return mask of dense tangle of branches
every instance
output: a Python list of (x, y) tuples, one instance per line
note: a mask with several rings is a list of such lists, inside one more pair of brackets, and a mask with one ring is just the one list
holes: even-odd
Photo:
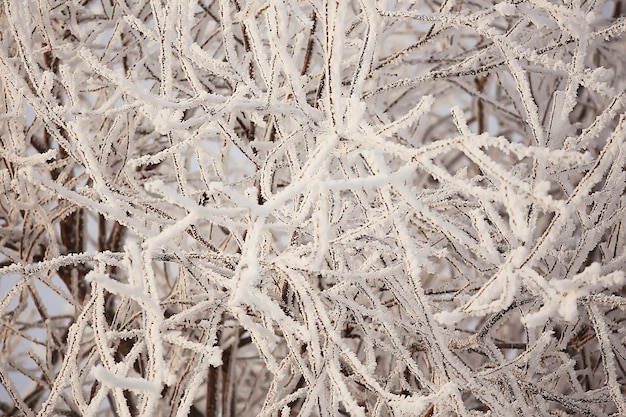
[(205, 0), (1, 0), (0, 15), (0, 414), (35, 416), (487, 416), (626, 416), (625, 282), (626, 48), (622, 0), (559, 1)]

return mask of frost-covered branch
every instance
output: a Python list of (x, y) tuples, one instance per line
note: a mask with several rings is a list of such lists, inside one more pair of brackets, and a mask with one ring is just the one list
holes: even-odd
[(0, 243), (0, 411), (6, 415), (225, 416), (486, 416), (623, 415), (626, 411), (625, 291), (626, 81), (624, 1), (576, 2), (412, 2), (369, 0), (224, 0), (116, 1), (3, 0), (0, 11)]

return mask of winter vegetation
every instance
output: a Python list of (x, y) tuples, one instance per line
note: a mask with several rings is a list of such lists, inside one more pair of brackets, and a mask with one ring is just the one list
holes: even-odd
[(608, 416), (626, 416), (626, 25), (624, 0), (419, 0), (1, 0), (0, 13), (0, 414), (10, 416), (152, 416), (263, 417)]

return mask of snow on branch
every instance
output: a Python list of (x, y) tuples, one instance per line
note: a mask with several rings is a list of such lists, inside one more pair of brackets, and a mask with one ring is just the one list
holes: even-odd
[(3, 0), (0, 11), (0, 367), (0, 414), (36, 416), (408, 416), (616, 416), (625, 414), (626, 225), (626, 44), (623, 0), (588, 2), (515, 1), (231, 0), (112, 1)]

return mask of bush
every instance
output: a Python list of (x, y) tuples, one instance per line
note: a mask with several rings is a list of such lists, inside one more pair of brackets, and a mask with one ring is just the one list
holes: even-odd
[(5, 415), (228, 416), (626, 416), (625, 280), (626, 51), (623, 2), (459, 2), (351, 0), (185, 1), (3, 0), (0, 18), (0, 96), (4, 112), (0, 119), (0, 308), (1, 314), (0, 405)]

